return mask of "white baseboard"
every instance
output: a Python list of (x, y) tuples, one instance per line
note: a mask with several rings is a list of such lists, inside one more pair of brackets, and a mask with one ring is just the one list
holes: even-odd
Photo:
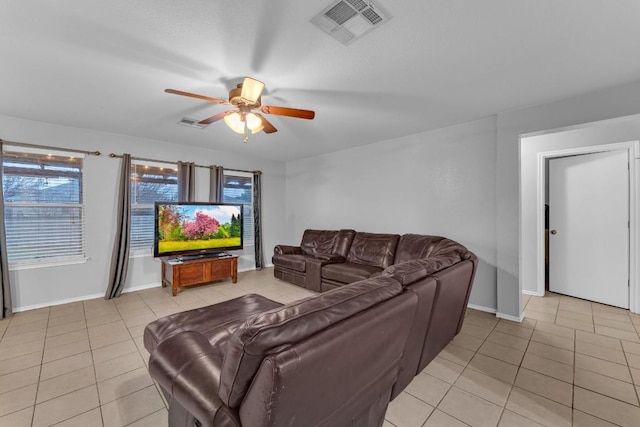
[(496, 309), (482, 306), (480, 306), (473, 304), (468, 304), (467, 307), (476, 310), (490, 313), (494, 314), (498, 311)]
[(499, 318), (520, 323), (524, 320), (524, 314), (519, 317), (506, 314), (502, 313), (498, 313), (496, 309), (472, 304), (468, 304), (467, 307), (476, 310), (490, 313), (495, 314), (497, 318)]
[(522, 290), (522, 294), (524, 295), (535, 296), (541, 297), (544, 296), (544, 293), (540, 294), (538, 291), (534, 291)]
[(496, 317), (507, 320), (520, 323), (523, 321), (524, 317), (524, 315), (520, 315), (519, 317), (506, 314), (502, 313), (496, 313)]
[(154, 282), (156, 283), (151, 283), (149, 284), (132, 287), (128, 287), (124, 289), (123, 289), (122, 293), (128, 293), (133, 292), (150, 289), (152, 288), (161, 287), (161, 283), (159, 282)]
[(53, 306), (61, 305), (75, 302), (82, 301), (104, 297), (104, 293), (99, 294), (94, 294), (76, 297), (62, 300), (52, 301), (45, 303), (26, 306), (12, 308), (12, 312), (19, 312), (37, 309)]
[[(46, 302), (46, 303), (32, 305), (12, 308), (12, 312), (19, 312), (38, 309), (47, 307), (60, 305), (100, 298), (104, 298), (105, 294), (103, 292), (98, 294), (92, 294), (59, 300)], [(149, 284), (135, 287), (125, 288), (122, 293), (127, 293), (153, 288), (162, 286), (160, 283), (153, 283)]]

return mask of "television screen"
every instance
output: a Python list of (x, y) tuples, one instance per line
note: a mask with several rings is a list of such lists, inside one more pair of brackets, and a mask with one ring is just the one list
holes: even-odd
[(230, 250), (238, 250), (243, 248), (242, 231), (242, 205), (236, 204), (208, 203), (204, 202), (155, 202), (155, 228), (154, 257), (173, 256), (206, 255), (218, 254)]

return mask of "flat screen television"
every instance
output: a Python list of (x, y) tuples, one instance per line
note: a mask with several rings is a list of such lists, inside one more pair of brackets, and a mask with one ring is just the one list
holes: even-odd
[(208, 256), (218, 256), (232, 250), (241, 250), (243, 246), (243, 237), (242, 205), (204, 202), (155, 202), (154, 225), (155, 223), (154, 257), (175, 257), (185, 259)]

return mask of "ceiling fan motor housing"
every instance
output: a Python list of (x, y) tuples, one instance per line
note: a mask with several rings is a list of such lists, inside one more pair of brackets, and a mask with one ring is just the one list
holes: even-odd
[(239, 83), (235, 89), (230, 90), (229, 95), (229, 101), (232, 105), (237, 106), (246, 106), (252, 108), (256, 108), (261, 106), (261, 96), (257, 99), (255, 103), (252, 103), (251, 101), (241, 97), (242, 87), (242, 83)]

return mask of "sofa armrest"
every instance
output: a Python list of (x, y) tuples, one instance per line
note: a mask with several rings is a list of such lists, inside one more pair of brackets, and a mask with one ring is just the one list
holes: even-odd
[(382, 274), (384, 276), (389, 276), (393, 277), (397, 280), (404, 286), (411, 284), (425, 277), (436, 273), (458, 263), (462, 260), (463, 253), (455, 251), (450, 252), (427, 258), (408, 261), (388, 267)]
[(211, 425), (224, 405), (218, 396), (218, 391), (222, 361), (221, 349), (214, 348), (201, 333), (193, 331), (184, 331), (162, 341), (151, 355), (149, 361), (149, 373), (170, 396), (205, 426)]
[(306, 265), (305, 288), (315, 292), (321, 292), (322, 270), (322, 266), (329, 264), (343, 263), (347, 260), (340, 255), (328, 254), (316, 254), (314, 258), (306, 258)]
[(301, 247), (297, 246), (281, 245), (276, 245), (274, 248), (274, 254), (278, 255), (295, 254), (301, 254), (303, 253)]
[(315, 258), (321, 261), (323, 261), (323, 264), (334, 263), (341, 263), (346, 261), (346, 258), (340, 255), (334, 254), (317, 254), (316, 253)]

